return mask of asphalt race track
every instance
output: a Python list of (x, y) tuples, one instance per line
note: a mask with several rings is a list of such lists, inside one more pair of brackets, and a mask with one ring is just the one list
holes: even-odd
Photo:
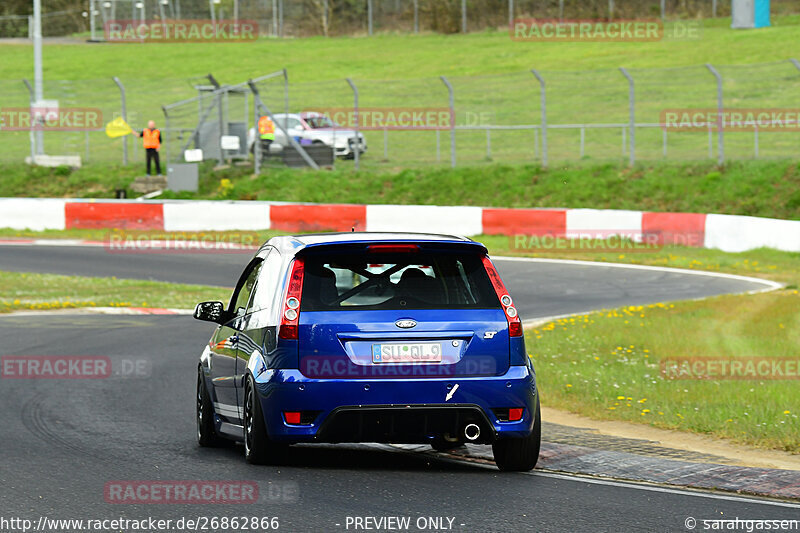
[[(245, 464), (241, 446), (213, 449), (198, 448), (195, 437), (194, 400), (197, 357), (213, 326), (182, 316), (11, 315), (0, 318), (1, 355), (89, 355), (110, 357), (114, 372), (106, 379), (59, 380), (3, 379), (0, 383), (0, 497), (2, 518), (51, 519), (246, 517), (278, 517), (281, 531), (355, 531), (347, 517), (411, 517), (410, 531), (417, 531), (417, 518), (452, 517), (451, 531), (685, 531), (688, 516), (697, 520), (696, 530), (703, 530), (702, 519), (800, 519), (799, 506), (717, 494), (699, 493), (549, 474), (502, 474), (491, 466), (457, 461), (432, 454), (411, 453), (377, 445), (343, 446), (295, 446), (285, 466), (255, 467)], [(759, 289), (764, 285), (736, 280), (657, 271), (559, 264), (501, 261), (498, 265), (525, 318), (539, 317), (593, 309)], [(247, 255), (147, 255), (111, 254), (100, 248), (2, 246), (0, 250), (0, 269), (153, 279), (232, 286)], [(133, 480), (226, 480), (258, 483), (258, 502), (246, 504), (110, 504), (103, 498), (106, 483)]]
[[(731, 279), (647, 269), (636, 269), (557, 262), (541, 262), (496, 260), (498, 268), (523, 318), (536, 318), (630, 305), (696, 298), (728, 293), (765, 289), (765, 284)], [(193, 254), (161, 253), (113, 253), (100, 246), (16, 246), (0, 245), (0, 270), (142, 279), (233, 287), (252, 253)]]

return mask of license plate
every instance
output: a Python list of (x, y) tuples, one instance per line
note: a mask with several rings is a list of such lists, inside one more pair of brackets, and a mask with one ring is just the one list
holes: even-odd
[(442, 361), (442, 348), (440, 343), (432, 342), (426, 343), (394, 343), (372, 344), (372, 357), (373, 363), (429, 363)]

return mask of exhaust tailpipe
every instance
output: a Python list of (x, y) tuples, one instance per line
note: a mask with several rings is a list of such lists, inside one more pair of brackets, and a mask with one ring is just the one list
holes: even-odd
[(473, 441), (477, 440), (480, 436), (480, 427), (474, 423), (470, 423), (465, 426), (464, 430), (464, 434), (465, 438), (469, 441)]

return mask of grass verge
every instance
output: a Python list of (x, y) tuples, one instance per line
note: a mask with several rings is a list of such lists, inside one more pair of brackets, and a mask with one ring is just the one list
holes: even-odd
[[(720, 168), (712, 163), (672, 163), (644, 164), (629, 168), (620, 164), (577, 164), (543, 169), (536, 165), (494, 165), (457, 168), (420, 168), (397, 171), (357, 172), (342, 169), (326, 172), (274, 169), (255, 177), (247, 167), (234, 167), (213, 173), (209, 164), (204, 165), (198, 192), (165, 193), (159, 198), (198, 199), (262, 200), (297, 202), (498, 206), (502, 207), (553, 207), (627, 209), (672, 212), (724, 213), (800, 220), (800, 172), (795, 161), (742, 161)], [(136, 174), (130, 166), (112, 171), (90, 166), (79, 170), (34, 168), (23, 165), (9, 165), (0, 184), (0, 196), (113, 198), (115, 189), (129, 187)]]
[(230, 298), (231, 289), (204, 286), (112, 278), (103, 278), (10, 272), (0, 271), (0, 314), (18, 310), (51, 310), (84, 307), (141, 307), (192, 308), (200, 301), (209, 300), (226, 300)]
[(666, 358), (687, 357), (746, 362), (751, 358), (774, 357), (797, 364), (800, 351), (800, 297), (796, 288), (748, 296), (721, 296), (706, 300), (628, 307), (562, 319), (542, 325), (528, 332), (527, 345), (536, 366), (544, 404), (596, 418), (644, 423), (660, 428), (684, 430), (728, 439), (748, 445), (800, 453), (800, 400), (796, 371), (793, 379), (773, 379), (769, 376), (756, 379), (671, 379), (662, 373), (661, 361)]

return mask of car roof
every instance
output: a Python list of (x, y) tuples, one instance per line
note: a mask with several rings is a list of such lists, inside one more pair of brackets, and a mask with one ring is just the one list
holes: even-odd
[(403, 242), (450, 244), (473, 246), (485, 252), (484, 245), (462, 236), (439, 234), (400, 232), (334, 232), (325, 233), (294, 235), (273, 237), (264, 246), (273, 246), (282, 251), (286, 251), (295, 254), (301, 250), (311, 247), (341, 244), (362, 243), (380, 243)]

